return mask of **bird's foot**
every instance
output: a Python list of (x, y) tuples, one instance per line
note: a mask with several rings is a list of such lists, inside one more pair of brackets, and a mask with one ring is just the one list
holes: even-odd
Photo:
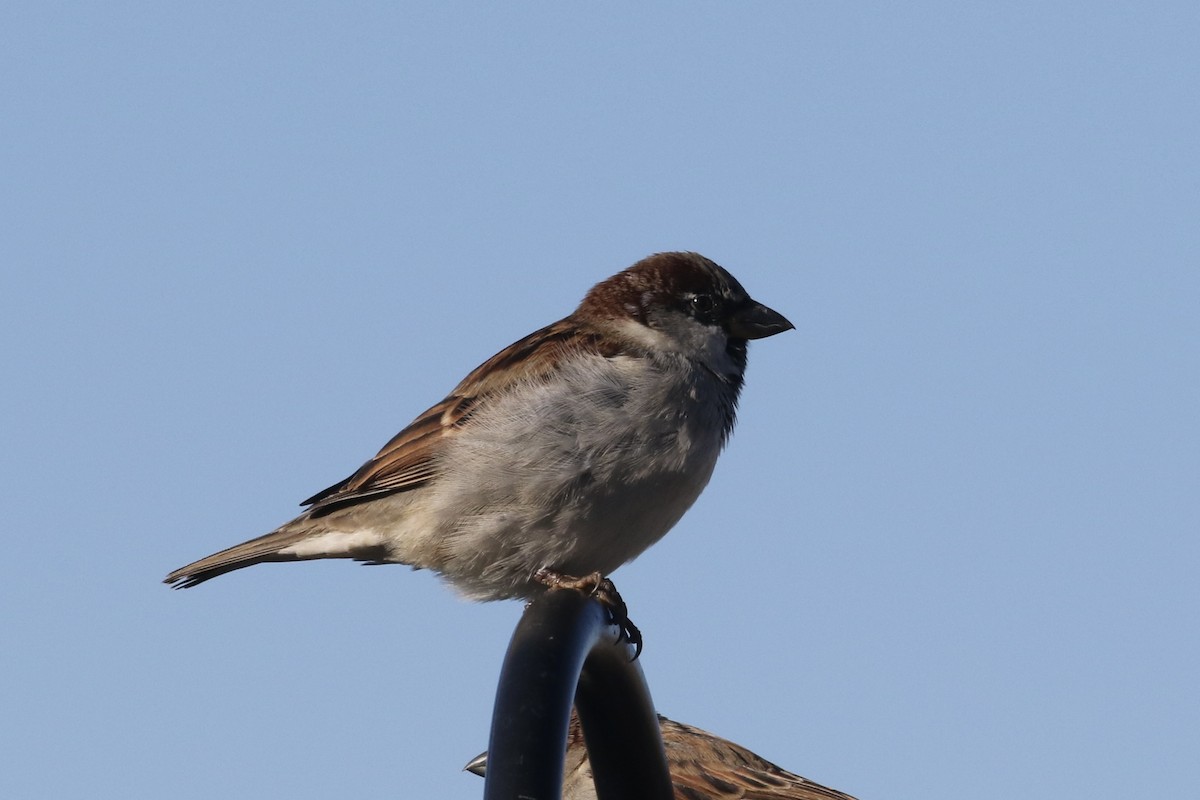
[(627, 641), (635, 647), (634, 660), (641, 654), (643, 644), (642, 635), (636, 625), (629, 619), (627, 607), (612, 581), (597, 571), (582, 577), (569, 576), (543, 567), (535, 573), (534, 580), (552, 589), (571, 589), (596, 598), (609, 613), (612, 623), (618, 626), (620, 632), (618, 641)]

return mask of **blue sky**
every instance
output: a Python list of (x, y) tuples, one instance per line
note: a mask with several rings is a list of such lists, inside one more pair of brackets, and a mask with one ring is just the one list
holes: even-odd
[(9, 3), (0, 12), (0, 212), (1, 472), (7, 492), (0, 659), (2, 797), (479, 797), (482, 782), (458, 769), (485, 746), (495, 678), (520, 606), (465, 604), (428, 574), (331, 562), (256, 567), (181, 593), (158, 583), (168, 570), (290, 519), (298, 501), (345, 476), (493, 351), (570, 311), (590, 285), (655, 250), (696, 249), (723, 264), (757, 297), (795, 321), (798, 331), (753, 344), (739, 427), (705, 495), (669, 536), (615, 577), (647, 641), (642, 663), (661, 712), (732, 738), (788, 768), (863, 798), (1048, 797), (1188, 796), (1200, 743), (1200, 543), (1200, 54), (1200, 13), (1194, 3), (665, 4), (581, 10), (559, 4), (89, 4)]

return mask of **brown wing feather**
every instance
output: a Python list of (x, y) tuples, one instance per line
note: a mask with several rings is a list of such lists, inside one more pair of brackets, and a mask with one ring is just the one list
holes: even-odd
[(667, 749), (676, 798), (723, 798), (727, 800), (855, 800), (852, 796), (816, 783), (783, 769), (741, 746), (693, 727), (660, 716), (664, 743)]
[(435, 478), (439, 470), (438, 457), (447, 442), (469, 425), (474, 407), (483, 398), (505, 392), (518, 383), (543, 380), (552, 371), (565, 349), (578, 349), (598, 353), (602, 350), (597, 333), (580, 330), (579, 322), (569, 317), (532, 333), (501, 351), (471, 372), (446, 398), (423, 413), (393, 438), (373, 457), (348, 478), (314, 495), (303, 502), (313, 516), (319, 516), (339, 508), (384, 495), (416, 488)]
[(706, 765), (705, 771), (692, 773), (673, 770), (672, 775), (676, 798), (702, 798), (730, 800), (855, 800), (851, 796), (781, 770), (775, 773), (752, 769), (728, 769)]

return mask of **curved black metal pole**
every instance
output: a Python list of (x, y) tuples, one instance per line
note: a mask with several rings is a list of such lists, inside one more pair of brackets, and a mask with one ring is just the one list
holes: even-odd
[(641, 667), (630, 659), (630, 646), (609, 646), (602, 642), (592, 649), (582, 671), (575, 697), (599, 800), (615, 800), (619, 798), (658, 798), (669, 800), (674, 797), (658, 720)]
[(484, 800), (557, 800), (561, 798), (566, 735), (573, 700), (578, 709), (596, 784), (598, 800), (670, 800), (673, 795), (658, 723), (641, 667), (632, 660), (631, 646), (619, 641), (619, 629), (609, 623), (607, 611), (594, 599), (574, 590), (551, 590), (531, 602), (514, 632), (501, 672), (490, 734)]

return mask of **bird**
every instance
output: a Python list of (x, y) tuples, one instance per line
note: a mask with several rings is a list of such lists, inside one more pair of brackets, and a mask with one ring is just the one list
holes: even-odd
[[(856, 800), (852, 796), (816, 783), (782, 768), (739, 745), (701, 729), (672, 720), (660, 714), (658, 718), (675, 800)], [(597, 796), (579, 717), (572, 711), (568, 731), (562, 800), (596, 800)], [(469, 761), (463, 769), (481, 776), (486, 776), (487, 752)]]
[(468, 374), (445, 398), (420, 415), (350, 476), (303, 501), (304, 512), (270, 532), (169, 572), (164, 582), (177, 588), (192, 587), (226, 573), (260, 563), (337, 558), (431, 570), (471, 600), (530, 599), (555, 586), (598, 588), (610, 573), (639, 555), (669, 531), (703, 491), (732, 429), (747, 362), (747, 343), (795, 328), (783, 315), (756, 301), (727, 270), (694, 251), (654, 253), (593, 287), (572, 314), (513, 343)]

